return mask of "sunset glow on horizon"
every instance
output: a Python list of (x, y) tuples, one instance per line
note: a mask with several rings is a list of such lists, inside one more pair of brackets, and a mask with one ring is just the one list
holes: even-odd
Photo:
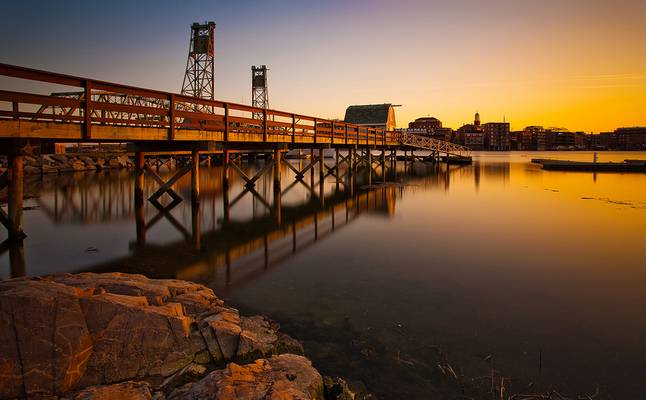
[(250, 65), (267, 64), (269, 71), (269, 107), (328, 118), (342, 118), (348, 104), (401, 103), (397, 111), (397, 126), (404, 127), (417, 117), (434, 116), (453, 129), (472, 121), (474, 112), (480, 112), (483, 122), (507, 120), (515, 131), (529, 125), (556, 126), (574, 131), (601, 132), (624, 126), (646, 125), (646, 51), (646, 1), (505, 1), (361, 1), (348, 2), (278, 1), (220, 3), (193, 1), (180, 3), (147, 1), (86, 4), (77, 0), (57, 5), (43, 1), (5, 2), (0, 6), (0, 62), (170, 91), (179, 92), (186, 62), (190, 24), (196, 21), (216, 21), (216, 99), (250, 104)]

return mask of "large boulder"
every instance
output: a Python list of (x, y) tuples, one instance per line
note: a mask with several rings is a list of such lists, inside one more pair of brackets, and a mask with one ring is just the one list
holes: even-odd
[(198, 400), (205, 399), (222, 400), (229, 399), (233, 400), (294, 399), (304, 400), (315, 399), (323, 399), (324, 393), (323, 380), (321, 376), (312, 366), (310, 361), (306, 357), (290, 354), (285, 354), (263, 359), (259, 359), (252, 363), (244, 365), (233, 363), (228, 364), (226, 368), (214, 371), (200, 381), (178, 389), (169, 395), (169, 400)]
[(184, 374), (199, 376), (204, 369), (201, 365), (222, 367), (232, 361), (242, 363), (288, 351), (302, 354), (302, 348), (292, 339), (278, 331), (278, 325), (261, 316), (241, 317), (237, 310), (227, 307), (210, 289), (195, 283), (170, 279), (158, 280), (139, 275), (114, 273), (102, 274), (84, 273), (52, 275), (40, 278), (19, 278), (0, 282), (0, 398), (52, 396), (87, 387), (112, 384), (131, 380), (148, 382), (165, 390), (186, 381)]

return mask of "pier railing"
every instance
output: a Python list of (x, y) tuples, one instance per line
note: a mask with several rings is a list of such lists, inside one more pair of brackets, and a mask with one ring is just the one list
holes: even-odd
[[(173, 93), (142, 88), (4, 64), (0, 64), (0, 77), (19, 78), (37, 84), (46, 83), (82, 89), (61, 93), (39, 94), (0, 90), (0, 119), (26, 120), (37, 122), (56, 122), (82, 126), (82, 140), (106, 140), (93, 137), (93, 128), (99, 126), (147, 128), (162, 128), (166, 133), (157, 140), (191, 140), (184, 133), (190, 130), (204, 132), (222, 132), (222, 142), (231, 141), (231, 134), (253, 134), (255, 138), (261, 135), (264, 143), (277, 136), (285, 136), (296, 142), (341, 144), (345, 143), (375, 145), (397, 144), (394, 133), (375, 128), (356, 125), (334, 120), (222, 101), (197, 98)], [(148, 140), (133, 133), (131, 140)], [(240, 141), (241, 135), (236, 135), (235, 140)], [(0, 136), (7, 137), (3, 131)]]
[(393, 132), (394, 139), (404, 145), (437, 152), (449, 154), (461, 157), (470, 157), (471, 153), (471, 149), (467, 147), (456, 144), (446, 141), (436, 139), (426, 136), (415, 134), (404, 129)]

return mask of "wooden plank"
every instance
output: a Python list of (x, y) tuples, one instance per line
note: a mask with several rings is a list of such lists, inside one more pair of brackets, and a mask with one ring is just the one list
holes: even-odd
[(6, 64), (0, 63), (0, 75), (36, 81), (46, 82), (70, 86), (81, 87), (82, 85), (83, 79), (81, 78), (38, 70)]
[(80, 100), (53, 96), (40, 95), (20, 92), (0, 90), (0, 101), (34, 104), (51, 106), (72, 107), (79, 107), (84, 103)]

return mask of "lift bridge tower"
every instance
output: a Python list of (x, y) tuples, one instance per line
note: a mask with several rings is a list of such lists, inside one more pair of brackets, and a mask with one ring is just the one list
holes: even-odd
[(201, 98), (210, 99), (214, 99), (214, 92), (215, 28), (216, 24), (212, 21), (204, 24), (196, 23), (191, 24), (191, 32), (186, 70), (182, 86), (181, 94)]
[[(269, 108), (268, 92), (267, 85), (267, 73), (268, 69), (265, 64), (260, 66), (252, 66), (252, 106), (265, 109)], [(254, 113), (253, 118), (256, 119), (262, 119), (263, 115), (260, 113)]]

